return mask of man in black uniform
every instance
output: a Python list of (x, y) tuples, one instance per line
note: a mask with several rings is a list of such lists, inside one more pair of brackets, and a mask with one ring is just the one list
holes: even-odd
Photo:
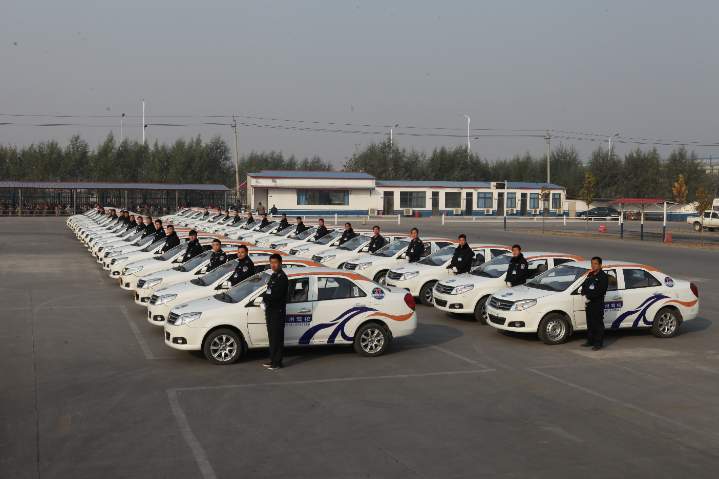
[[(278, 210), (274, 204), (273, 203), (273, 207), (270, 210), (270, 214), (274, 216), (277, 215), (278, 211)], [(283, 214), (283, 218), (284, 217), (287, 215)]]
[(581, 345), (583, 347), (592, 347), (592, 351), (598, 351), (603, 349), (604, 324), (604, 298), (608, 288), (609, 282), (608, 275), (601, 269), (602, 261), (601, 257), (593, 257), (591, 261), (591, 270), (582, 285), (581, 292), (585, 304), (586, 322), (588, 331), (587, 342)]
[(287, 276), (282, 269), (282, 257), (278, 254), (274, 254), (270, 256), (270, 263), (273, 273), (270, 278), (266, 291), (263, 295), (262, 307), (265, 312), (268, 333), (270, 356), (270, 362), (264, 364), (269, 370), (273, 370), (282, 368), (286, 306), (289, 285)]
[(303, 222), (301, 217), (297, 216), (299, 217), (296, 217), (296, 221), (297, 225), (295, 229), (296, 234), (298, 234), (302, 233), (308, 229), (310, 228), (303, 224)]
[(345, 230), (342, 235), (339, 242), (339, 245), (341, 245), (348, 241), (356, 236), (352, 228), (351, 223), (347, 222), (349, 223), (345, 223)]
[(134, 215), (130, 215), (129, 217), (129, 221), (127, 222), (127, 226), (125, 230), (126, 231), (128, 231), (137, 227), (137, 223), (136, 223)]
[(138, 216), (137, 219), (137, 223), (136, 232), (144, 232), (146, 226), (145, 224), (142, 216)]
[(243, 218), (244, 217), (240, 215), (238, 211), (233, 218), (232, 223), (233, 225), (242, 220)]
[(248, 220), (247, 221), (247, 225), (251, 225), (252, 224), (256, 221), (255, 220), (251, 212), (249, 212)]
[(315, 234), (314, 240), (318, 240), (328, 234), (328, 231), (324, 224), (324, 221), (321, 217), (318, 222), (319, 222), (319, 226)]
[(189, 241), (185, 252), (182, 259), (182, 263), (188, 261), (203, 252), (203, 248), (202, 247), (197, 239), (197, 233), (194, 229), (189, 232)]
[(230, 287), (234, 286), (255, 274), (255, 267), (253, 262), (249, 256), (247, 247), (244, 245), (238, 245), (238, 263), (232, 275), (229, 279)]
[(225, 252), (221, 248), (221, 241), (218, 239), (213, 239), (212, 246), (213, 252), (211, 256), (208, 271), (213, 270), (217, 267), (227, 262), (227, 256)]
[(156, 230), (154, 234), (155, 236), (155, 241), (158, 241), (166, 237), (166, 234), (164, 229), (162, 226), (162, 221), (160, 220), (155, 220), (155, 230)]
[(287, 215), (283, 213), (281, 218), (280, 223), (279, 229), (282, 230), (290, 226), (286, 216)]
[(260, 224), (259, 229), (262, 229), (269, 225), (270, 223), (268, 219), (266, 214), (262, 214), (262, 220)]
[(384, 238), (380, 234), (380, 229), (377, 225), (373, 227), (374, 236), (371, 238), (368, 250), (370, 253), (374, 253), (378, 250), (384, 246)]
[(144, 232), (141, 238), (142, 239), (143, 239), (148, 236), (153, 235), (155, 234), (156, 230), (153, 222), (151, 217), (149, 216), (145, 219), (146, 223), (146, 224)]
[(470, 272), (474, 253), (466, 241), (466, 235), (460, 234), (458, 238), (459, 244), (456, 248), (453, 256), (451, 262), (452, 271), (456, 274), (462, 274)]
[(517, 286), (525, 283), (528, 273), (528, 263), (521, 252), (521, 247), (516, 243), (512, 248), (512, 252), (513, 256), (510, 260), (505, 280), (507, 287)]
[(418, 228), (412, 228), (411, 232), (412, 238), (413, 238), (408, 247), (406, 255), (409, 263), (413, 263), (417, 262), (421, 259), (425, 249), (424, 245), (422, 241), (418, 236)]
[(167, 235), (165, 239), (165, 244), (161, 250), (161, 253), (164, 253), (179, 245), (180, 241), (178, 236), (174, 230), (174, 225), (168, 225), (167, 230)]

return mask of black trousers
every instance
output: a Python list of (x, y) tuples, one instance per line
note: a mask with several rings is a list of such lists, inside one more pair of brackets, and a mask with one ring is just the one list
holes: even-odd
[(269, 343), (270, 361), (273, 366), (282, 366), (282, 362), (284, 346), (285, 312), (285, 311), (274, 311), (270, 312), (265, 312)]
[(586, 310), (586, 320), (588, 332), (587, 342), (596, 346), (603, 346), (604, 328), (604, 323), (603, 319), (604, 313), (604, 303), (602, 302), (595, 304), (591, 303), (586, 305), (585, 312)]

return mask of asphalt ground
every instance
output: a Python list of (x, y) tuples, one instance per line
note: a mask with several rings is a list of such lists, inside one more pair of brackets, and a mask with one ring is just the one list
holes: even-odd
[(659, 340), (647, 330), (608, 332), (601, 353), (579, 348), (586, 335), (578, 333), (560, 346), (546, 346), (534, 336), (499, 332), (464, 316), (451, 316), (418, 305), (419, 328), (412, 337), (395, 339), (384, 356), (364, 359), (349, 347), (289, 348), (283, 370), (270, 371), (262, 367), (267, 352), (252, 352), (233, 366), (213, 366), (200, 356), (165, 347), (161, 329), (148, 324), (141, 308), (109, 278), (59, 218), (0, 219), (0, 477), (170, 477), (174, 478), (287, 477), (369, 478), (576, 477), (716, 477), (719, 466), (719, 338), (712, 325), (719, 311), (717, 271), (719, 251), (664, 247), (658, 244), (573, 238), (511, 232), (487, 225), (441, 224), (432, 218), (381, 224), (387, 232), (402, 232), (416, 224), (423, 235), (456, 237), (462, 231), (471, 239), (506, 244), (521, 243), (525, 250), (545, 250), (647, 263), (673, 276), (697, 283), (701, 298), (700, 318), (685, 323), (673, 339)]

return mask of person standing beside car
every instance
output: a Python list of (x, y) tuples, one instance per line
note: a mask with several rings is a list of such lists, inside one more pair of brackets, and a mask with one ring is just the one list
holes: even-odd
[(270, 370), (274, 370), (282, 368), (282, 363), (284, 343), (284, 335), (286, 308), (286, 304), (288, 293), (288, 279), (282, 268), (282, 257), (278, 254), (272, 254), (270, 257), (270, 265), (273, 272), (268, 283), (261, 306), (265, 313), (269, 342), (270, 362), (263, 364)]
[(166, 233), (162, 225), (162, 221), (160, 220), (155, 220), (155, 241), (158, 241), (165, 238), (166, 237)]
[(195, 257), (203, 252), (203, 249), (199, 242), (197, 238), (197, 231), (193, 229), (188, 234), (190, 241), (189, 241), (181, 262), (184, 263)]
[(297, 227), (296, 225), (295, 232), (296, 234), (300, 234), (309, 229), (303, 222), (301, 217), (299, 215), (296, 219)]
[(522, 254), (520, 245), (516, 244), (512, 246), (512, 252), (513, 256), (510, 260), (507, 272), (505, 279), (507, 287), (511, 287), (523, 284), (525, 284), (528, 273), (528, 263)]
[(262, 220), (259, 226), (259, 228), (260, 230), (264, 228), (270, 224), (270, 222), (267, 218), (267, 215), (263, 213), (262, 216)]
[(227, 256), (225, 252), (221, 248), (221, 241), (218, 239), (213, 239), (212, 246), (213, 252), (210, 258), (208, 272), (227, 262)]
[(384, 238), (380, 234), (380, 229), (377, 225), (373, 227), (374, 236), (371, 238), (368, 250), (370, 253), (374, 253), (378, 250), (383, 247), (385, 242)]
[(451, 265), (452, 271), (456, 274), (461, 274), (470, 272), (474, 253), (466, 241), (466, 235), (460, 234), (458, 238), (459, 244), (456, 248), (451, 261)]
[(167, 235), (165, 238), (165, 244), (160, 252), (164, 253), (172, 249), (180, 244), (180, 241), (178, 236), (174, 230), (174, 225), (168, 225), (167, 230)]
[(582, 297), (585, 304), (586, 321), (588, 333), (587, 338), (587, 342), (581, 345), (583, 347), (592, 347), (592, 351), (598, 351), (603, 349), (604, 324), (604, 298), (608, 289), (609, 281), (608, 275), (602, 269), (602, 259), (594, 256), (591, 260), (591, 269), (582, 285), (581, 290)]
[(290, 226), (290, 225), (287, 219), (286, 214), (283, 213), (280, 222), (279, 229), (282, 230)]
[(146, 224), (144, 232), (142, 236), (141, 235), (141, 239), (143, 239), (148, 236), (155, 235), (156, 231), (154, 224), (152, 220), (152, 217), (148, 216), (147, 216), (145, 220)]
[(339, 245), (342, 245), (348, 241), (356, 236), (357, 236), (353, 230), (351, 225), (352, 224), (348, 222), (346, 223), (345, 224), (345, 230), (342, 235), (339, 242)]
[(324, 221), (321, 217), (318, 221), (319, 222), (319, 226), (315, 234), (314, 239), (314, 240), (318, 240), (328, 234), (328, 230), (325, 226)]
[(423, 241), (418, 237), (418, 228), (412, 228), (411, 233), (412, 238), (413, 238), (408, 247), (406, 255), (409, 263), (413, 263), (417, 262), (421, 259), (424, 252), (425, 248)]
[(255, 266), (248, 254), (248, 248), (244, 245), (238, 245), (238, 263), (233, 273), (228, 280), (230, 287), (234, 286), (255, 274)]

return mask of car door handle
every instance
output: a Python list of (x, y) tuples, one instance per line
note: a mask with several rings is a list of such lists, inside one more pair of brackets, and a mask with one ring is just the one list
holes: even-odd
[(658, 295), (661, 295), (662, 293), (660, 291), (656, 291), (652, 294), (656, 296)]
[(298, 313), (310, 313), (311, 311), (310, 309), (304, 308), (302, 309), (300, 309), (299, 308)]
[(618, 300), (622, 299), (622, 296), (621, 295), (617, 295), (609, 299), (614, 300)]
[(358, 307), (368, 307), (364, 304), (356, 304), (353, 306)]

